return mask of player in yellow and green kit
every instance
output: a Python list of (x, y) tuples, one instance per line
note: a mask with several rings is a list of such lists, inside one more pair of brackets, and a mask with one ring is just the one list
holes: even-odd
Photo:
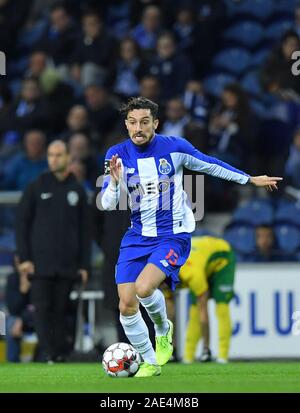
[(216, 314), (218, 321), (218, 333), (219, 345), (217, 362), (224, 363), (228, 362), (228, 357), (231, 334), (231, 320), (230, 316), (229, 303), (234, 294), (233, 288), (235, 268), (235, 255), (229, 243), (222, 239), (210, 236), (192, 237), (192, 248), (188, 259), (180, 271), (180, 278), (183, 286), (189, 288), (191, 293), (193, 302), (190, 307), (189, 321), (186, 333), (186, 337), (184, 353), (184, 362), (188, 363), (194, 361), (197, 344), (202, 337), (203, 339), (203, 350), (201, 358), (202, 361), (211, 361), (208, 306), (208, 299), (213, 298), (216, 303)]

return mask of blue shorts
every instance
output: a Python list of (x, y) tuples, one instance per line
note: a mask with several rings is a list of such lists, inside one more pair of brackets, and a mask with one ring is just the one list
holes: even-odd
[(115, 276), (117, 285), (118, 284), (135, 282), (141, 272), (148, 263), (152, 263), (162, 270), (167, 277), (165, 281), (174, 292), (176, 286), (179, 282), (179, 272), (180, 268), (185, 262), (190, 254), (191, 244), (191, 234), (185, 233), (175, 234), (171, 236), (147, 237), (137, 234), (130, 228), (123, 237), (120, 248), (120, 253), (116, 267), (116, 272)]

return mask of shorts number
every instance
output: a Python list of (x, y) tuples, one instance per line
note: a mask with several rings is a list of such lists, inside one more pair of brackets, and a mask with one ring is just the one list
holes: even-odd
[(165, 258), (169, 263), (170, 265), (175, 266), (177, 263), (179, 257), (177, 253), (172, 249), (170, 249), (170, 251), (168, 253), (165, 257)]

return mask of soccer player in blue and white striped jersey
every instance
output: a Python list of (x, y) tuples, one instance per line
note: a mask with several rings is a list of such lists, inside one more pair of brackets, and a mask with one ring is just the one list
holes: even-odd
[[(191, 234), (195, 228), (195, 220), (182, 184), (183, 167), (244, 185), (250, 183), (259, 186), (265, 186), (270, 190), (277, 189), (277, 182), (283, 178), (263, 176), (253, 177), (217, 159), (205, 155), (196, 149), (185, 138), (159, 135), (155, 132), (159, 121), (157, 117), (158, 105), (142, 96), (129, 100), (122, 110), (129, 135), (128, 139), (112, 147), (107, 151), (105, 163), (105, 178), (101, 193), (102, 209), (109, 210), (115, 209), (119, 201), (121, 185), (125, 187), (129, 195), (131, 210), (131, 226), (123, 237), (115, 275), (120, 301), (120, 321), (128, 338), (136, 350), (142, 355), (144, 361), (135, 377), (157, 376), (161, 373), (161, 366), (171, 358), (173, 350), (172, 341), (173, 325), (167, 318), (165, 299), (158, 287), (165, 281), (173, 291), (179, 281), (179, 270), (189, 256), (191, 245)], [(156, 338), (156, 352), (152, 347), (148, 330), (139, 310), (139, 303), (144, 306), (155, 326)]]

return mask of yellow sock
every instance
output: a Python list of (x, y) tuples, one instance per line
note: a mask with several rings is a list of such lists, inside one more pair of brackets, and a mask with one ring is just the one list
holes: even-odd
[(201, 337), (201, 330), (199, 310), (197, 304), (191, 304), (189, 312), (189, 319), (186, 334), (184, 352), (184, 360), (188, 362), (194, 362), (197, 345)]
[(225, 303), (217, 303), (216, 306), (216, 313), (218, 321), (218, 329), (219, 343), (219, 347), (218, 358), (226, 360), (228, 359), (229, 348), (230, 344), (231, 334), (232, 333), (231, 326), (230, 312), (229, 305)]

